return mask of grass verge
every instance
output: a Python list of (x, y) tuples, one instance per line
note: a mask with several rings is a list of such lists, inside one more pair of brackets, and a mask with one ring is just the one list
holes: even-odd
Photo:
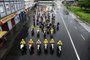
[(84, 9), (79, 8), (81, 7), (73, 6), (68, 6), (68, 9), (72, 12), (76, 14), (76, 15), (80, 17), (80, 19), (89, 23), (90, 25), (90, 12), (89, 12)]

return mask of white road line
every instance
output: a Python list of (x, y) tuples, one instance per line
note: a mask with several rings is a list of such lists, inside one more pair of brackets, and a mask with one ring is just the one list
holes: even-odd
[(79, 24), (85, 28), (85, 30), (87, 30), (90, 34), (90, 27), (84, 23), (83, 22), (79, 22)]
[(61, 15), (60, 13), (60, 15), (62, 19), (61, 19), (63, 22), (67, 32), (69, 37), (74, 50), (76, 54), (78, 60), (80, 60), (80, 58), (76, 49), (73, 41), (69, 31), (67, 27), (63, 18)]
[(84, 37), (81, 33), (81, 37), (83, 38), (84, 41), (86, 39)]

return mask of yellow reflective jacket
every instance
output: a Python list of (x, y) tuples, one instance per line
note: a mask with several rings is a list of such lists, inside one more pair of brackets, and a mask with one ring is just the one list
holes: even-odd
[(54, 32), (54, 29), (52, 28), (49, 30), (52, 32)]
[(59, 46), (62, 46), (63, 45), (62, 42), (57, 42), (58, 47)]
[(29, 44), (33, 44), (34, 42), (35, 41), (31, 40), (30, 39)]
[(30, 27), (33, 29), (34, 29), (34, 26)]
[(20, 44), (26, 44), (25, 40), (21, 40)]
[(36, 44), (41, 44), (41, 41), (37, 41)]
[(40, 30), (40, 27), (37, 27), (37, 30)]
[(54, 40), (50, 40), (51, 45), (52, 44), (56, 42)]
[(44, 27), (43, 29), (45, 32), (46, 28), (46, 27)]
[(43, 42), (44, 44), (48, 44), (48, 40), (44, 40)]

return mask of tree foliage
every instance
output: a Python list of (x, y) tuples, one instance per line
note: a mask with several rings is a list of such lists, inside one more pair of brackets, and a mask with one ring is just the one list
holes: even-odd
[(81, 7), (90, 8), (90, 0), (79, 0), (79, 3)]

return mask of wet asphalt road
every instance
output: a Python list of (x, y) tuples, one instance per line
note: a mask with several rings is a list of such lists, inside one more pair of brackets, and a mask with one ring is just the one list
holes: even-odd
[[(30, 55), (28, 50), (26, 55), (21, 55), (19, 47), (18, 40), (16, 43), (13, 47), (9, 54), (8, 55), (5, 60), (79, 60), (80, 57), (80, 60), (90, 60), (90, 40), (89, 42), (90, 38), (90, 33), (83, 28), (80, 24), (69, 15), (66, 15), (64, 10), (65, 10), (62, 4), (58, 7), (62, 7), (60, 8), (56, 7), (58, 6), (55, 7), (59, 9), (57, 9), (55, 10), (56, 14), (56, 22), (60, 22), (60, 27), (58, 28), (60, 28), (58, 32), (55, 34), (54, 35), (54, 39), (56, 42), (60, 39), (61, 39), (63, 43), (61, 55), (58, 57), (56, 53), (56, 51), (55, 51), (53, 55), (51, 54), (50, 53), (50, 49), (48, 49), (48, 54), (46, 54), (44, 53), (43, 44), (42, 45), (42, 51), (41, 55), (37, 55), (36, 48), (36, 46), (35, 49), (35, 50), (33, 54), (31, 55)], [(34, 38), (32, 39), (35, 41), (37, 41), (37, 39), (36, 35), (33, 37), (30, 35), (30, 29), (27, 30), (28, 34), (26, 38), (27, 42), (30, 38)], [(41, 32), (40, 36), (40, 40), (42, 41), (44, 40)], [(47, 39), (50, 40), (50, 36), (47, 36)], [(85, 39), (85, 40), (81, 37), (83, 36)], [(70, 34), (70, 35), (69, 37), (68, 30)], [(73, 40), (73, 45), (72, 43)], [(76, 48), (76, 53), (75, 51)], [(66, 24), (66, 28), (65, 26)], [(70, 38), (71, 35), (71, 39)], [(70, 40), (72, 39), (72, 41)], [(74, 47), (73, 46), (74, 43)], [(35, 46), (37, 45), (33, 45)], [(55, 49), (56, 50), (56, 46)], [(73, 48), (75, 47), (75, 49)]]

